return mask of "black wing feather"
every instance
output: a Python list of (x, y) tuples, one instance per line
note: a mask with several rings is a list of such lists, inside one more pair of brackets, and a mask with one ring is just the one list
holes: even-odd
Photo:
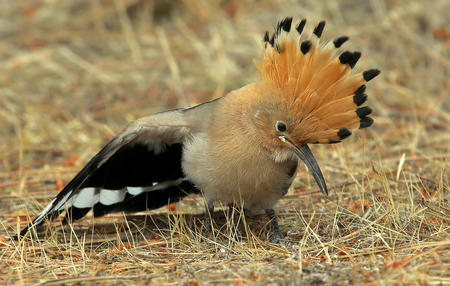
[(81, 187), (98, 187), (113, 190), (118, 190), (128, 186), (150, 186), (155, 182), (159, 182), (169, 180), (175, 180), (183, 177), (181, 166), (182, 144), (179, 143), (168, 146), (166, 150), (160, 154), (156, 154), (152, 151), (149, 151), (147, 146), (140, 144), (129, 143), (116, 152), (112, 157), (99, 168), (95, 172)]
[[(155, 183), (179, 179), (184, 177), (181, 166), (182, 152), (182, 143), (167, 144), (162, 152), (157, 154), (148, 146), (135, 140), (136, 136), (130, 138), (122, 145), (118, 136), (112, 140), (95, 155), (85, 166), (65, 187), (56, 197), (50, 210), (63, 200), (67, 201), (82, 189), (87, 187), (102, 188), (113, 190), (121, 190), (126, 187), (146, 187), (151, 186)], [(175, 202), (191, 193), (200, 193), (190, 181), (184, 180), (178, 185), (173, 185), (166, 188), (136, 195), (127, 194), (124, 201), (110, 205), (104, 205), (100, 203), (95, 204), (93, 210), (96, 217), (112, 212), (121, 211), (132, 212), (158, 208), (165, 205), (169, 202)], [(91, 208), (79, 208), (72, 206), (67, 211), (64, 221), (75, 220), (80, 218), (87, 214)], [(42, 218), (36, 222), (37, 218), (21, 231), (20, 235), (24, 236), (31, 227), (39, 225), (43, 222)], [(53, 219), (60, 214), (62, 210), (54, 210), (46, 213), (44, 218)]]

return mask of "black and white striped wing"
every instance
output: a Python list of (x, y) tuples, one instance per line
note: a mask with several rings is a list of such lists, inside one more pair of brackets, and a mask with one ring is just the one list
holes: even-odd
[(181, 166), (183, 140), (189, 135), (189, 129), (183, 119), (183, 114), (181, 110), (174, 110), (139, 119), (128, 126), (124, 131), (114, 138), (97, 154), (84, 167), (26, 228), (21, 231), (20, 235), (24, 235), (31, 227), (40, 225), (45, 219), (51, 219), (57, 217), (62, 211), (67, 210), (64, 222), (79, 219), (92, 209), (95, 216), (101, 216), (111, 212), (122, 211), (130, 212), (158, 208), (170, 202), (175, 202), (190, 193), (199, 193), (193, 184), (184, 178)]

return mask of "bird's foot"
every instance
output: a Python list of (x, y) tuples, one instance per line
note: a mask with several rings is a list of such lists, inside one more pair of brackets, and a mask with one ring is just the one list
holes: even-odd
[(214, 211), (214, 205), (210, 203), (206, 206), (205, 215), (204, 225), (205, 227), (203, 231), (203, 235), (206, 237), (210, 237), (213, 236), (212, 221), (212, 214)]
[(270, 242), (275, 243), (279, 243), (285, 238), (284, 234), (280, 230), (277, 218), (273, 209), (267, 209), (265, 210), (266, 214), (271, 221), (271, 227), (273, 232), (271, 236), (270, 237)]
[(270, 242), (275, 243), (279, 243), (283, 241), (285, 237), (285, 236), (279, 229), (277, 230), (273, 230), (273, 232), (270, 237)]

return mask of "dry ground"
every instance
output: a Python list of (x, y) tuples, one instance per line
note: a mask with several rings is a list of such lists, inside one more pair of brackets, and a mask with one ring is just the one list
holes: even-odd
[[(0, 284), (156, 284), (290, 284), (336, 285), (355, 284), (380, 285), (395, 284), (450, 285), (449, 189), (450, 95), (449, 81), (450, 5), (448, 1), (397, 0), (347, 1), (202, 1), (196, 0), (147, 2), (136, 0), (94, 1), (90, 0), (52, 1), (0, 1)], [(46, 239), (13, 241), (7, 238), (27, 223), (87, 161), (106, 142), (128, 122), (138, 117), (166, 109), (190, 105), (217, 97), (258, 78), (251, 59), (260, 57), (262, 33), (286, 15), (308, 17), (310, 26), (321, 19), (327, 20), (324, 37), (329, 39), (344, 34), (352, 38), (345, 48), (362, 51), (359, 69), (378, 67), (383, 72), (369, 87), (369, 103), (375, 111), (375, 125), (338, 145), (312, 147), (331, 190), (330, 197), (322, 196), (303, 165), (299, 170), (295, 186), (278, 205), (281, 228), (288, 233), (286, 242), (278, 245), (269, 242), (265, 216), (243, 218), (234, 210), (217, 211), (215, 239), (202, 237), (202, 201), (193, 196), (175, 207), (125, 217), (121, 214), (94, 220), (88, 217), (63, 230), (57, 221), (50, 226)]]

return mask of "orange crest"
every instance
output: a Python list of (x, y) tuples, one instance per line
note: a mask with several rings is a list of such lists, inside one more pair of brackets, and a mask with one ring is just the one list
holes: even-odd
[(373, 123), (373, 119), (367, 116), (372, 112), (370, 108), (366, 106), (360, 107), (367, 99), (365, 83), (379, 74), (379, 70), (373, 69), (358, 73), (352, 74), (352, 71), (362, 53), (346, 51), (339, 53), (339, 49), (348, 38), (344, 36), (337, 38), (332, 42), (321, 44), (320, 38), (326, 22), (321, 21), (315, 28), (311, 37), (305, 39), (302, 33), (307, 20), (303, 19), (291, 30), (292, 18), (288, 17), (278, 24), (272, 36), (267, 32), (264, 37), (263, 48), (264, 46), (262, 63), (255, 63), (262, 76), (263, 83), (269, 87), (279, 90), (289, 106), (298, 122), (297, 128), (301, 137), (296, 139), (305, 143), (336, 143), (349, 136), (352, 129), (369, 127)]

